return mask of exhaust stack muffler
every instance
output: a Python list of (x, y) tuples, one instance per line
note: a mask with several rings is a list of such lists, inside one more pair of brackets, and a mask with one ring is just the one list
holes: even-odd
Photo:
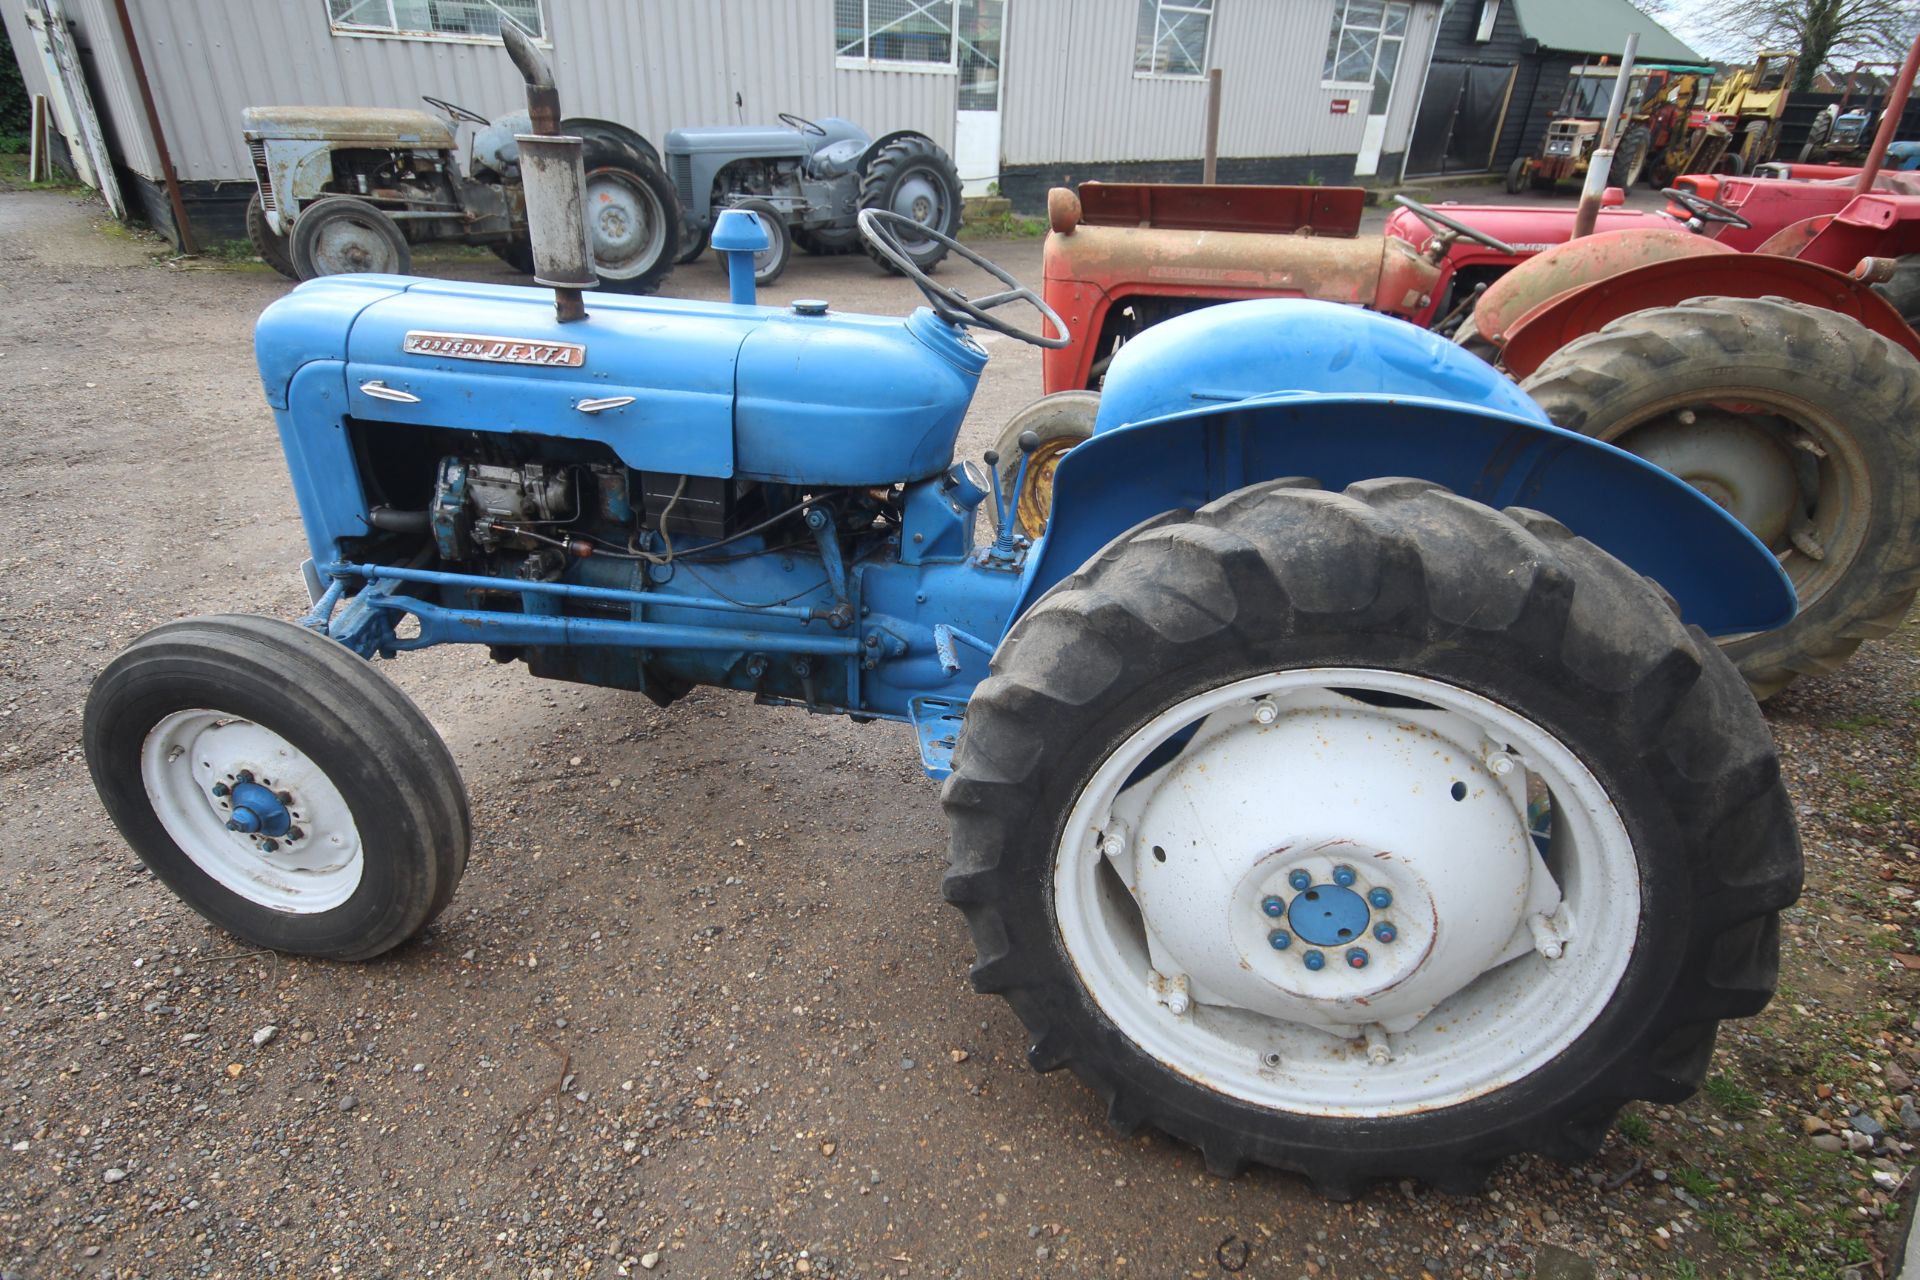
[(560, 102), (550, 69), (526, 31), (503, 16), (500, 27), (503, 44), (524, 79), (533, 133), (516, 136), (536, 283), (555, 289), (556, 316), (562, 324), (586, 318), (582, 292), (600, 283), (594, 271), (586, 218), (584, 143), (580, 138), (560, 135)]

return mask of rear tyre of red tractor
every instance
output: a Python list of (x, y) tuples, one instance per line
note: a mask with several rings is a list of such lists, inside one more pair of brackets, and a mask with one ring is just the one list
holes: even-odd
[(1848, 317), (1784, 300), (1704, 298), (1626, 316), (1556, 352), (1522, 385), (1557, 424), (1610, 442), (1667, 468), (1715, 499), (1780, 556), (1799, 593), (1800, 611), (1792, 622), (1777, 631), (1729, 638), (1722, 645), (1760, 698), (1775, 694), (1798, 676), (1830, 672), (1843, 665), (1862, 641), (1885, 636), (1900, 624), (1920, 587), (1920, 402), (1920, 368), (1906, 352)]
[(1701, 1085), (1719, 1020), (1758, 1012), (1776, 982), (1777, 915), (1798, 893), (1800, 850), (1769, 734), (1736, 671), (1705, 636), (1684, 626), (1656, 587), (1538, 512), (1491, 510), (1423, 481), (1383, 479), (1328, 494), (1299, 479), (1252, 486), (1192, 511), (1169, 512), (1124, 533), (1017, 622), (971, 701), (943, 803), (953, 833), (944, 894), (966, 914), (976, 947), (975, 987), (1003, 995), (1026, 1025), (1034, 1067), (1072, 1067), (1101, 1097), (1121, 1133), (1150, 1125), (1200, 1148), (1217, 1174), (1260, 1163), (1306, 1174), (1323, 1193), (1347, 1198), (1375, 1179), (1410, 1176), (1465, 1191), (1513, 1152), (1577, 1160), (1597, 1149), (1618, 1107), (1632, 1099), (1680, 1100)]

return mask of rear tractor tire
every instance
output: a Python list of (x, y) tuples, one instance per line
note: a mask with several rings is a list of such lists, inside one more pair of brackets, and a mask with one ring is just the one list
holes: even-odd
[[(962, 212), (961, 184), (954, 162), (937, 144), (922, 135), (909, 135), (885, 144), (870, 161), (860, 187), (859, 208), (878, 209), (899, 213), (950, 237), (958, 235)], [(897, 232), (900, 246), (920, 269), (930, 271), (947, 255), (946, 247), (929, 238), (913, 238), (903, 229)], [(894, 275), (900, 272), (870, 242), (863, 245), (872, 259)]]
[(822, 227), (813, 229), (795, 228), (791, 233), (794, 244), (811, 256), (841, 256), (858, 251), (861, 246), (861, 238), (857, 227)]
[(1374, 480), (1331, 494), (1298, 480), (1257, 485), (1124, 533), (1017, 621), (971, 701), (943, 802), (953, 834), (944, 894), (966, 914), (976, 947), (975, 986), (1004, 996), (1026, 1026), (1036, 1068), (1072, 1067), (1101, 1097), (1121, 1133), (1150, 1125), (1200, 1148), (1217, 1174), (1259, 1163), (1304, 1173), (1323, 1193), (1347, 1198), (1375, 1179), (1416, 1176), (1451, 1191), (1474, 1189), (1503, 1156), (1531, 1151), (1570, 1161), (1593, 1153), (1624, 1102), (1683, 1099), (1702, 1083), (1719, 1019), (1754, 1015), (1770, 998), (1777, 971), (1777, 913), (1797, 896), (1801, 855), (1767, 727), (1731, 664), (1645, 580), (1537, 512), (1492, 510), (1419, 480)]
[(214, 924), (254, 946), (345, 961), (373, 958), (413, 937), (449, 903), (464, 870), (470, 842), (470, 809), (456, 764), (430, 722), (387, 677), (332, 640), (287, 622), (257, 616), (198, 617), (162, 626), (142, 637), (112, 661), (94, 682), (85, 707), (83, 741), (88, 767), (110, 817), (141, 860), (184, 901)]
[(682, 217), (672, 185), (656, 163), (634, 160), (626, 148), (611, 148), (590, 139), (585, 148), (587, 226), (595, 271), (602, 290), (635, 294), (652, 294), (671, 271), (679, 255)]
[(1866, 640), (1888, 635), (1902, 621), (1920, 588), (1920, 410), (1920, 367), (1898, 346), (1846, 316), (1779, 299), (1704, 298), (1628, 315), (1568, 344), (1522, 384), (1559, 426), (1609, 441), (1680, 476), (1722, 505), (1780, 557), (1800, 597), (1795, 620), (1775, 631), (1729, 638), (1721, 642), (1759, 698), (1768, 698), (1799, 676), (1833, 672)]
[(1609, 177), (1609, 184), (1630, 191), (1636, 187), (1645, 171), (1650, 149), (1650, 134), (1644, 127), (1635, 127), (1626, 132), (1616, 152)]

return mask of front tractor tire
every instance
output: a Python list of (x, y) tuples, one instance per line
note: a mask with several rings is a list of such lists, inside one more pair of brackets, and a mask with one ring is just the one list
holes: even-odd
[(1847, 316), (1779, 299), (1705, 298), (1625, 316), (1555, 352), (1522, 385), (1558, 425), (1613, 443), (1680, 476), (1718, 502), (1779, 556), (1797, 591), (1800, 611), (1779, 630), (1729, 638), (1723, 645), (1759, 698), (1770, 697), (1798, 677), (1836, 671), (1865, 640), (1886, 636), (1901, 623), (1920, 588), (1920, 371), (1910, 354)]
[[(953, 161), (943, 149), (923, 135), (907, 135), (887, 143), (871, 158), (860, 186), (859, 209), (879, 209), (897, 213), (949, 237), (958, 235), (962, 211), (961, 181)], [(898, 233), (899, 247), (924, 271), (932, 271), (947, 254), (946, 246), (930, 238), (913, 238), (903, 229)], [(864, 246), (874, 261), (893, 274), (901, 273), (876, 246), (863, 240)]]
[(953, 833), (945, 895), (966, 914), (976, 947), (975, 986), (1004, 996), (1025, 1024), (1036, 1068), (1072, 1067), (1103, 1099), (1120, 1132), (1150, 1125), (1198, 1147), (1218, 1174), (1258, 1163), (1304, 1173), (1323, 1193), (1346, 1198), (1374, 1179), (1415, 1176), (1452, 1191), (1476, 1187), (1500, 1158), (1527, 1150), (1570, 1161), (1592, 1154), (1624, 1102), (1686, 1098), (1704, 1079), (1719, 1019), (1755, 1014), (1770, 998), (1777, 970), (1777, 914), (1799, 891), (1799, 842), (1767, 729), (1732, 665), (1645, 580), (1537, 512), (1487, 509), (1420, 480), (1374, 480), (1331, 494), (1302, 481), (1274, 481), (1144, 523), (1116, 540), (1018, 620), (973, 698), (943, 801)]
[(275, 232), (270, 226), (257, 188), (247, 204), (244, 216), (245, 228), (248, 240), (256, 255), (275, 272), (289, 279), (297, 280), (301, 278), (293, 262), (289, 236)]
[(83, 743), (90, 772), (110, 817), (141, 860), (184, 901), (218, 927), (255, 946), (296, 954), (344, 960), (372, 959), (413, 937), (448, 904), (465, 868), (470, 840), (469, 805), (456, 764), (432, 725), (404, 693), (366, 662), (331, 640), (285, 621), (249, 616), (198, 617), (165, 625), (143, 636), (110, 663), (93, 683), (84, 714)]

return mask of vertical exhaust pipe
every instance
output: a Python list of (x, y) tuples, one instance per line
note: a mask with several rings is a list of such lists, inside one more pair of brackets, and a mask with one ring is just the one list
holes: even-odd
[(503, 16), (500, 27), (503, 44), (525, 82), (532, 134), (516, 135), (536, 283), (555, 289), (556, 318), (563, 324), (587, 318), (581, 291), (597, 286), (587, 228), (583, 144), (580, 138), (560, 135), (561, 107), (551, 71), (526, 31)]

